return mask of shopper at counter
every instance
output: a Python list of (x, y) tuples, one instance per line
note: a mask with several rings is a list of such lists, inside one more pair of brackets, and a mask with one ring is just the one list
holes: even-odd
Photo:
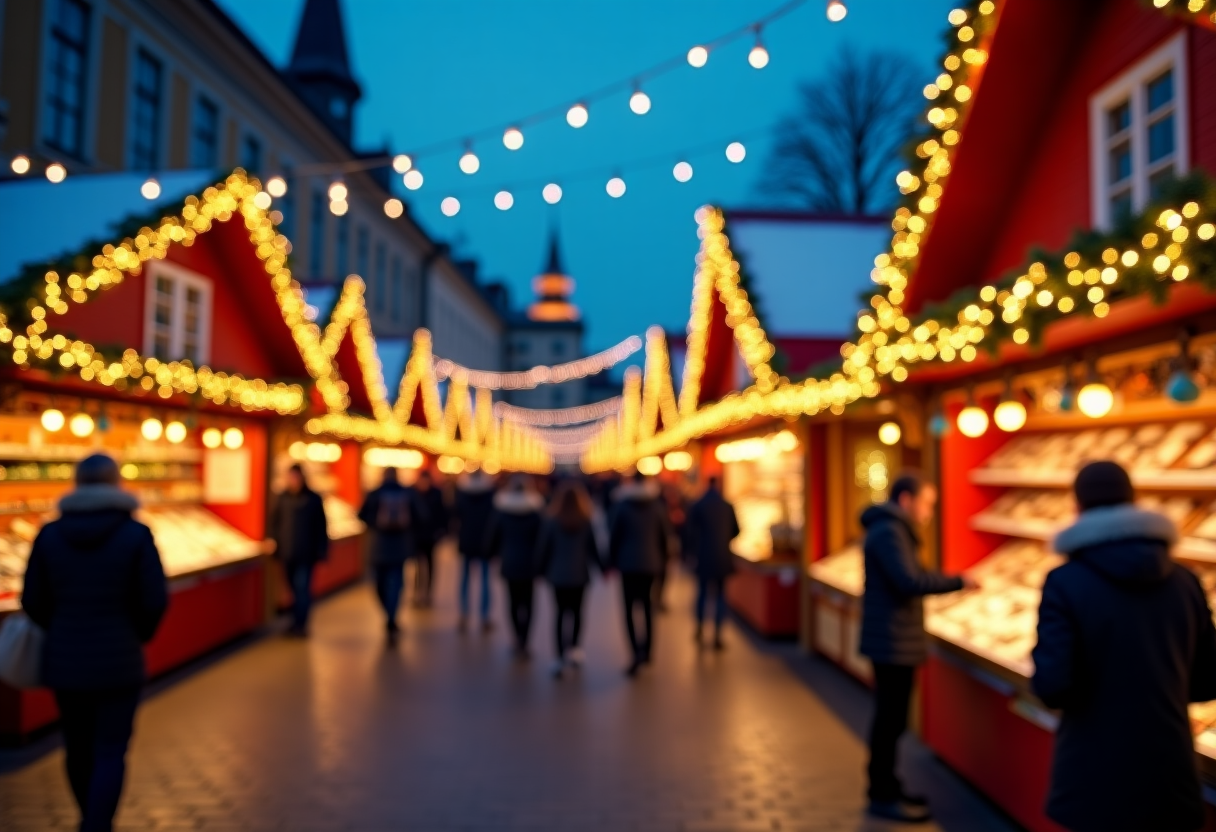
[(275, 498), (269, 517), (267, 537), (275, 542), (275, 557), (282, 562), (293, 596), (291, 635), (301, 637), (306, 636), (312, 600), (312, 575), (316, 564), (326, 559), (329, 543), (327, 523), (322, 498), (308, 486), (302, 466), (295, 464), (286, 472), (286, 489)]
[(1032, 687), (1047, 706), (1063, 710), (1055, 741), (1051, 786), (1046, 809), (1048, 816), (1073, 832), (1192, 832), (1204, 826), (1204, 809), (1187, 709), (1188, 703), (1216, 699), (1216, 627), (1197, 576), (1170, 559), (1170, 548), (1178, 538), (1170, 519), (1135, 507), (1133, 487), (1126, 471), (1115, 462), (1103, 461), (1086, 465), (1077, 475), (1073, 489), (1080, 514), (1076, 523), (1058, 535), (1053, 546), (1070, 561), (1049, 573), (1042, 591)]
[(741, 533), (734, 508), (722, 495), (718, 476), (709, 477), (707, 490), (689, 509), (685, 526), (685, 541), (698, 584), (696, 611), (695, 641), (700, 645), (708, 598), (712, 594), (714, 598), (714, 649), (720, 650), (724, 647), (721, 632), (726, 613), (725, 582), (734, 571), (733, 554), (729, 544)]
[(493, 627), (490, 617), (491, 598), (490, 591), (490, 556), (486, 549), (486, 530), (493, 507), (494, 479), (480, 471), (476, 471), (457, 482), (456, 509), (458, 551), (462, 560), (462, 567), (459, 591), (460, 616), (458, 626), (463, 633), (468, 627), (472, 573), (475, 565), (479, 567), (481, 583), (479, 610), (482, 630), (488, 633)]
[(578, 480), (569, 480), (560, 485), (551, 503), (549, 514), (542, 528), (538, 545), (540, 568), (553, 590), (555, 605), (555, 656), (553, 675), (559, 679), (567, 666), (580, 667), (584, 659), (580, 641), (585, 590), (590, 581), (592, 567), (603, 570), (596, 533), (592, 521), (592, 502), (584, 486)]
[(415, 492), (400, 484), (398, 472), (395, 468), (385, 468), (381, 486), (369, 492), (359, 512), (359, 517), (373, 533), (371, 556), (377, 594), (386, 616), (386, 632), (391, 645), (396, 639), (400, 630), (396, 618), (404, 583), (404, 564), (413, 555), (415, 547), (414, 520), (421, 514)]
[(949, 576), (925, 570), (920, 564), (921, 530), (932, 519), (937, 497), (936, 488), (915, 472), (904, 472), (893, 481), (888, 502), (871, 506), (862, 513), (861, 522), (865, 530), (864, 552), (865, 586), (859, 651), (871, 659), (874, 671), (875, 709), (870, 734), (868, 812), (877, 817), (906, 822), (926, 822), (932, 817), (923, 798), (906, 793), (896, 773), (898, 743), (907, 726), (916, 668), (927, 659), (928, 643), (923, 621), (923, 596), (947, 593), (976, 585), (968, 576)]
[(125, 758), (145, 673), (142, 644), (152, 639), (168, 603), (167, 584), (151, 530), (131, 517), (138, 504), (134, 496), (119, 489), (119, 468), (112, 458), (98, 453), (81, 461), (76, 470), (76, 489), (59, 501), (60, 518), (43, 527), (32, 545), (21, 602), (27, 615), (47, 632), (43, 656), (43, 682), (53, 690), (60, 713), (68, 778), (82, 815), (81, 830), (109, 830), (120, 800), (125, 774)]
[(534, 584), (538, 569), (537, 556), (537, 542), (541, 525), (541, 513), (544, 508), (544, 499), (535, 488), (530, 477), (517, 473), (506, 486), (493, 496), (493, 508), (487, 532), (486, 553), (489, 559), (500, 558), (500, 571), (507, 585), (509, 614), (515, 639), (515, 651), (517, 658), (526, 658), (533, 611)]
[[(610, 521), (608, 567), (620, 571), (627, 632), (632, 652), (632, 661), (626, 672), (631, 677), (636, 676), (642, 666), (650, 662), (653, 642), (653, 620), (652, 597), (654, 580), (666, 562), (671, 531), (666, 510), (659, 498), (659, 492), (643, 474), (635, 472), (632, 479), (619, 487), (614, 494), (615, 500)], [(635, 613), (641, 608), (643, 631), (639, 633)]]

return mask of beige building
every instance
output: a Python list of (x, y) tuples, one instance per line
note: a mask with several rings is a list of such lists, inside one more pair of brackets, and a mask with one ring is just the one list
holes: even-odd
[[(239, 165), (261, 176), (284, 175), (288, 193), (276, 202), (293, 246), (293, 272), (305, 283), (335, 284), (352, 272), (365, 278), (375, 331), (384, 338), (407, 338), (420, 325), (433, 330), (437, 354), (477, 368), (501, 369), (505, 321), (485, 294), (409, 216), (392, 219), (383, 210), (397, 175), (388, 166), (367, 169), (367, 159), (385, 158), (387, 148), (361, 154), (352, 145), (352, 119), (362, 91), (350, 71), (339, 0), (306, 0), (290, 65), (276, 68), (212, 0), (0, 0), (0, 112), (7, 116), (0, 144), (6, 162), (19, 153), (32, 158), (34, 176), (52, 161), (65, 164), (69, 176), (98, 171), (208, 169), (221, 172)], [(347, 166), (342, 177), (349, 190), (349, 211), (339, 218), (330, 211), (328, 191), (334, 164)]]

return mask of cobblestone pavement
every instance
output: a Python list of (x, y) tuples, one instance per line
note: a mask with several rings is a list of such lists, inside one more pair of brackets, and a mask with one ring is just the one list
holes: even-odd
[[(151, 695), (139, 713), (119, 828), (130, 830), (641, 830), (748, 832), (755, 830), (887, 830), (862, 815), (864, 749), (856, 734), (792, 672), (781, 655), (755, 649), (741, 633), (731, 632), (726, 653), (695, 650), (687, 612), (690, 590), (683, 580), (669, 586), (672, 611), (658, 621), (655, 667), (633, 682), (621, 675), (626, 659), (615, 584), (593, 587), (584, 631), (589, 664), (581, 672), (556, 681), (549, 674), (551, 607), (543, 591), (533, 636), (534, 660), (528, 665), (512, 661), (503, 624), (492, 634), (455, 632), (454, 563), (450, 557), (441, 560), (440, 602), (434, 610), (405, 613), (405, 633), (396, 648), (387, 649), (371, 591), (359, 586), (320, 604), (308, 642), (268, 636), (207, 665)], [(77, 820), (57, 749), (0, 777), (0, 827), (8, 832), (72, 829)], [(1013, 830), (960, 782), (922, 752), (914, 758), (913, 784), (930, 792), (944, 830)]]

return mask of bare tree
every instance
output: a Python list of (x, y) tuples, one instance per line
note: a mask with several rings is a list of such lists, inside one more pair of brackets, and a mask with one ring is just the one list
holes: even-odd
[(813, 211), (856, 215), (876, 213), (891, 206), (896, 196), (894, 176), (901, 168), (901, 151), (914, 136), (915, 121), (922, 111), (923, 99), (916, 79), (923, 75), (919, 67), (904, 55), (879, 53), (860, 55), (846, 46), (838, 53), (823, 78), (799, 85), (799, 110), (780, 121), (775, 130), (775, 142), (760, 184), (760, 191)]

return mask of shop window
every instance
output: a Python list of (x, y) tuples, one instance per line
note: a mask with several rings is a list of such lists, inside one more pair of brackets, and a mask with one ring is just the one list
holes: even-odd
[(191, 142), (191, 166), (200, 169), (213, 169), (218, 167), (219, 155), (219, 112), (218, 105), (206, 96), (200, 95), (195, 100), (192, 123)]
[(208, 281), (192, 272), (160, 261), (148, 264), (148, 287), (145, 323), (145, 352), (162, 360), (178, 360), (187, 359), (198, 366), (208, 361), (211, 302), (211, 286)]
[(87, 86), (86, 79), (87, 49), (90, 19), (88, 6), (78, 0), (58, 0), (54, 6), (48, 54), (47, 93), (44, 138), (48, 146), (78, 158), (82, 156), (84, 113)]
[(243, 140), (242, 144), (241, 159), (241, 166), (249, 173), (256, 173), (262, 168), (262, 145), (259, 139), (251, 135), (246, 135)]
[(310, 213), (309, 244), (309, 265), (310, 275), (314, 278), (318, 277), (324, 272), (324, 257), (326, 210), (326, 195), (320, 190), (313, 190)]
[(880, 503), (887, 499), (890, 477), (889, 461), (886, 453), (876, 445), (859, 444), (854, 455), (855, 486), (869, 491), (871, 502)]
[(139, 49), (136, 54), (132, 116), (131, 166), (134, 170), (155, 171), (160, 165), (160, 138), (163, 97), (163, 64), (144, 49)]
[(1107, 228), (1140, 211), (1158, 196), (1166, 185), (1186, 171), (1186, 70), (1184, 33), (1180, 33), (1113, 81), (1092, 97), (1090, 102), (1091, 160), (1094, 226)]

